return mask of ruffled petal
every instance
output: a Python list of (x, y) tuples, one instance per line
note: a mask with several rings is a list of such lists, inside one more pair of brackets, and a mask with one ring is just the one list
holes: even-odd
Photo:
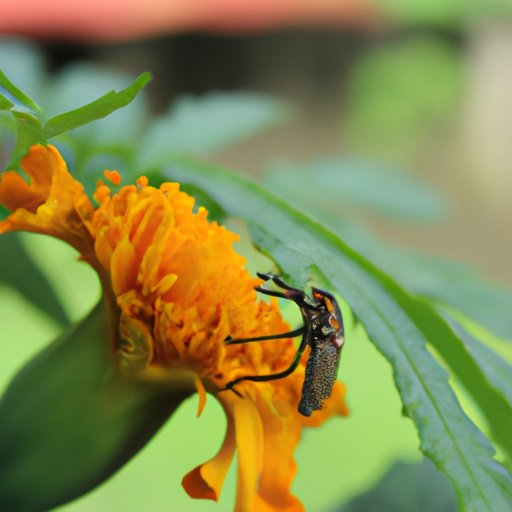
[(217, 455), (207, 462), (197, 467), (186, 475), (183, 479), (182, 484), (185, 490), (192, 498), (218, 500), (227, 473), (232, 462), (235, 450), (235, 431), (234, 420), (230, 413), (226, 409), (227, 421), (227, 430), (223, 444)]
[(6, 172), (0, 179), (0, 202), (10, 210), (13, 211), (19, 208), (23, 208), (33, 213), (35, 213), (38, 206), (45, 202), (49, 196), (52, 176), (60, 172), (62, 167), (65, 163), (57, 152), (53, 151), (51, 147), (46, 147), (39, 145), (31, 147), (28, 154), (21, 160), (21, 166), (30, 179), (29, 184), (17, 173), (13, 171)]
[(255, 510), (263, 512), (297, 512), (305, 510), (299, 500), (290, 493), (292, 481), (295, 476), (297, 468), (294, 458), (294, 452), (300, 440), (302, 419), (295, 408), (288, 407), (286, 411), (278, 411), (273, 407), (271, 393), (267, 392), (267, 396), (260, 395), (258, 402), (258, 410), (264, 426), (264, 444), (263, 449), (264, 457)]
[(23, 180), (19, 174), (13, 171), (7, 171), (0, 177), (0, 202), (7, 208), (12, 211), (22, 207), (29, 211), (34, 212), (43, 201), (40, 192)]
[(68, 171), (64, 160), (56, 148), (52, 146), (33, 145), (21, 162), (21, 166), (30, 179), (30, 183), (25, 182), (22, 178), (12, 171), (5, 173), (0, 179), (0, 202), (12, 211), (5, 221), (0, 222), (0, 233), (15, 230), (24, 230), (53, 236), (67, 242), (80, 252), (83, 258), (97, 268), (89, 222), (93, 212), (93, 207), (84, 191), (83, 185), (74, 179)]

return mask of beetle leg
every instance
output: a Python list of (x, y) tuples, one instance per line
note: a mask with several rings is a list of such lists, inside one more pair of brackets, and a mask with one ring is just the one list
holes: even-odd
[(270, 280), (274, 282), (277, 286), (285, 290), (296, 292), (297, 292), (303, 295), (304, 294), (303, 290), (302, 290), (292, 287), (284, 282), (281, 278), (275, 275), (271, 274), (263, 274), (257, 273), (258, 277), (263, 278), (262, 276), (264, 276), (268, 279), (265, 280)]
[(283, 378), (293, 373), (299, 364), (303, 353), (309, 341), (309, 331), (304, 334), (299, 347), (289, 367), (283, 371), (274, 374), (247, 376), (240, 377), (231, 381), (223, 388), (218, 391), (232, 390), (235, 385), (242, 381), (247, 380), (259, 382), (275, 380)]
[[(272, 280), (271, 281), (280, 288), (287, 291), (284, 292), (285, 298), (292, 298), (291, 300), (295, 300), (292, 297), (296, 297), (302, 299), (305, 297), (304, 291), (290, 286), (277, 276), (272, 274), (265, 274), (257, 271), (257, 276), (266, 281)], [(258, 286), (256, 289), (265, 293), (264, 289)], [(288, 292), (294, 292), (292, 293), (286, 293)]]
[(255, 290), (263, 294), (270, 296), (287, 299), (292, 301), (296, 303), (300, 308), (304, 307), (305, 303), (305, 295), (303, 291), (291, 288), (286, 290), (282, 292), (281, 291), (271, 290), (257, 286)]
[(282, 333), (278, 334), (247, 338), (235, 339), (227, 339), (223, 342), (227, 345), (232, 345), (246, 343), (246, 342), (261, 341), (278, 339), (291, 338), (301, 335), (304, 331), (304, 326), (301, 327), (289, 332)]

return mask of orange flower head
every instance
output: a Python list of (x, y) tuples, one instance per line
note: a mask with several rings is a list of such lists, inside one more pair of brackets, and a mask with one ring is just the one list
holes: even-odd
[[(30, 184), (10, 170), (0, 179), (0, 202), (12, 211), (11, 215), (0, 223), (0, 233), (12, 230), (25, 230), (52, 235), (68, 242), (94, 267), (113, 299), (118, 332), (113, 345), (120, 370), (129, 376), (172, 380), (178, 369), (186, 369), (195, 373), (202, 409), (205, 401), (205, 387), (217, 396), (227, 415), (227, 431), (223, 446), (214, 458), (191, 471), (183, 479), (184, 489), (194, 498), (218, 499), (224, 479), (236, 451), (238, 459), (238, 491), (235, 509), (239, 511), (302, 511), (302, 505), (289, 491), (296, 470), (293, 454), (304, 426), (317, 426), (333, 414), (347, 414), (343, 385), (338, 381), (324, 408), (308, 419), (297, 413), (304, 373), (304, 363), (286, 378), (264, 382), (243, 381), (236, 385), (240, 396), (230, 391), (217, 392), (229, 382), (241, 376), (276, 373), (288, 367), (296, 352), (292, 339), (225, 346), (226, 337), (243, 338), (287, 332), (291, 329), (281, 316), (277, 301), (258, 301), (254, 287), (261, 281), (251, 277), (245, 268), (245, 260), (232, 248), (237, 236), (215, 222), (209, 222), (204, 207), (194, 212), (194, 198), (181, 191), (178, 183), (164, 183), (158, 188), (151, 187), (144, 176), (112, 195), (109, 187), (100, 181), (94, 195), (99, 207), (93, 206), (80, 183), (70, 175), (62, 158), (54, 146), (32, 146), (21, 166), (30, 178)], [(120, 175), (112, 170), (104, 174), (108, 181), (119, 185)]]

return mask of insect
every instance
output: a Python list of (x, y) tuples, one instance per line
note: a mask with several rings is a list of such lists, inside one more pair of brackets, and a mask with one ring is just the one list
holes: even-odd
[(278, 373), (267, 375), (261, 375), (243, 376), (229, 382), (223, 390), (231, 390), (238, 394), (234, 386), (240, 382), (246, 380), (260, 382), (283, 378), (293, 373), (299, 364), (306, 347), (310, 346), (310, 353), (306, 364), (305, 375), (300, 403), (298, 409), (303, 416), (310, 416), (314, 411), (322, 408), (324, 400), (330, 396), (336, 379), (339, 365), (341, 350), (344, 344), (344, 331), (342, 315), (339, 307), (334, 297), (326, 291), (314, 287), (310, 298), (304, 291), (289, 286), (278, 277), (272, 274), (257, 273), (258, 277), (266, 281), (272, 281), (281, 291), (272, 290), (256, 286), (256, 290), (264, 294), (287, 299), (296, 303), (300, 309), (304, 325), (299, 328), (289, 332), (272, 335), (239, 339), (226, 339), (225, 344), (230, 345), (271, 340), (283, 339), (302, 335), (298, 349), (289, 367)]

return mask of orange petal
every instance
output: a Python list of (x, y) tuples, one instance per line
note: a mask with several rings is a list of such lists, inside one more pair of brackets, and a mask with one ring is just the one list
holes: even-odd
[(198, 408), (196, 416), (199, 417), (202, 413), (206, 404), (207, 397), (205, 388), (199, 376), (197, 376), (195, 380), (195, 386), (198, 393), (199, 400), (198, 404)]
[(193, 498), (218, 500), (227, 473), (232, 461), (235, 449), (234, 420), (226, 409), (227, 419), (227, 429), (225, 438), (222, 447), (216, 456), (207, 462), (197, 467), (186, 475), (183, 479), (182, 484), (186, 492)]
[(272, 407), (270, 395), (266, 401), (262, 400), (258, 401), (258, 406), (265, 430), (264, 439), (264, 458), (255, 510), (263, 512), (296, 512), (305, 510), (297, 498), (291, 494), (290, 490), (292, 482), (296, 472), (296, 464), (294, 458), (294, 452), (300, 440), (302, 418), (295, 409), (290, 409), (286, 416), (276, 415), (276, 410)]
[(120, 185), (120, 184), (122, 180), (121, 176), (119, 172), (114, 170), (105, 170), (103, 174), (104, 174), (105, 178), (109, 181), (114, 185)]
[(110, 267), (113, 290), (116, 296), (119, 296), (131, 289), (133, 289), (135, 285), (137, 270), (135, 250), (133, 246), (126, 237), (122, 239), (114, 250), (110, 262)]
[(22, 207), (34, 213), (43, 200), (40, 194), (35, 190), (17, 173), (13, 171), (9, 171), (0, 176), (0, 203), (4, 205), (8, 210), (13, 211)]
[(35, 214), (38, 207), (48, 199), (53, 176), (59, 173), (67, 172), (66, 164), (56, 149), (52, 146), (35, 145), (30, 148), (28, 154), (21, 160), (21, 167), (31, 180), (28, 184), (18, 173), (11, 171), (4, 173), (0, 180), (0, 202), (10, 210), (13, 211), (19, 208), (23, 208)]
[(148, 186), (149, 181), (147, 177), (145, 176), (139, 176), (141, 177), (137, 178), (136, 182), (139, 187), (143, 188), (147, 186)]
[(259, 411), (251, 400), (238, 398), (234, 404), (234, 413), (236, 444), (238, 452), (238, 464), (237, 493), (235, 509), (236, 512), (244, 512), (252, 510), (256, 510), (255, 505), (259, 479), (261, 474), (263, 459), (264, 435), (263, 427)]

